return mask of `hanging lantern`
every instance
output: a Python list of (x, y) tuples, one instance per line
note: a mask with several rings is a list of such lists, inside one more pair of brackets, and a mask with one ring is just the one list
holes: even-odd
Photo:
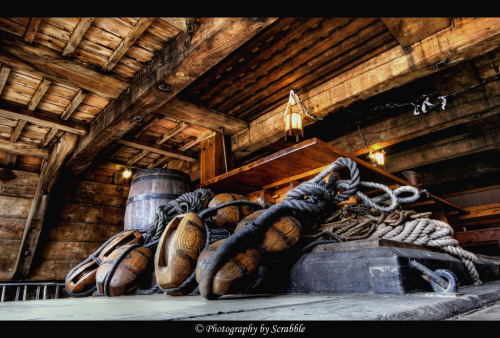
[(296, 140), (298, 143), (300, 135), (304, 136), (303, 131), (303, 111), (301, 106), (297, 103), (295, 99), (295, 95), (293, 91), (290, 91), (290, 95), (284, 115), (285, 131), (285, 142), (288, 136), (296, 136)]
[(369, 157), (372, 161), (375, 164), (379, 166), (385, 166), (385, 152), (382, 148), (382, 150), (378, 150), (373, 152), (370, 152)]

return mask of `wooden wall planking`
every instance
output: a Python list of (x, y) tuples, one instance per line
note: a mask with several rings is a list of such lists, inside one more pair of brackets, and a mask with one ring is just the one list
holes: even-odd
[(16, 170), (11, 170), (15, 178), (9, 181), (0, 181), (0, 281), (10, 281), (15, 267), (17, 257), (27, 218), (39, 178), (39, 174), (20, 171)]
[(65, 186), (59, 204), (59, 211), (54, 225), (50, 227), (44, 246), (40, 252), (39, 263), (35, 265), (33, 270), (29, 276), (29, 280), (64, 280), (69, 272), (94, 252), (107, 240), (116, 234), (124, 230), (123, 223), (127, 198), (131, 180), (123, 180), (113, 167), (107, 169), (95, 164), (78, 177)]

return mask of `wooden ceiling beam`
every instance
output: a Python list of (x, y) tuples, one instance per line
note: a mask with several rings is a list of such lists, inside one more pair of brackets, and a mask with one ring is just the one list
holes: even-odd
[(179, 151), (185, 151), (202, 142), (207, 139), (208, 139), (216, 134), (214, 131), (210, 131), (208, 132), (202, 133), (200, 136), (193, 140), (188, 142), (179, 148)]
[(103, 74), (93, 69), (86, 67), (67, 58), (62, 57), (59, 53), (49, 48), (40, 45), (35, 47), (20, 41), (17, 36), (4, 31), (0, 31), (0, 62), (14, 68), (30, 72), (34, 72), (55, 81), (82, 88), (86, 91), (103, 97), (107, 99), (117, 99), (123, 91), (127, 89), (129, 83), (107, 74)]
[(51, 116), (47, 114), (35, 113), (27, 109), (17, 106), (10, 104), (0, 103), (0, 116), (12, 119), (23, 120), (39, 125), (50, 128), (57, 128), (57, 129), (79, 135), (87, 135), (87, 128), (82, 124), (62, 120), (56, 117)]
[(473, 93), (464, 96), (464, 100), (457, 104), (452, 101), (448, 102), (447, 108), (443, 111), (438, 107), (429, 113), (414, 117), (411, 109), (404, 112), (386, 119), (367, 125), (361, 126), (360, 130), (366, 143), (368, 150), (365, 147), (357, 129), (356, 130), (338, 137), (328, 143), (337, 148), (356, 156), (360, 156), (381, 148), (385, 148), (399, 143), (420, 137), (455, 126), (469, 122), (474, 119), (482, 118), (493, 115), (500, 114), (500, 94), (497, 89), (496, 93), (490, 91), (487, 96), (485, 92)]
[(37, 32), (39, 27), (42, 20), (42, 18), (38, 17), (33, 17), (29, 19), (29, 23), (24, 36), (23, 39), (25, 43), (31, 44), (34, 40), (34, 38)]
[(17, 142), (15, 143), (1, 139), (0, 140), (0, 151), (8, 152), (14, 154), (24, 156), (28, 156), (46, 159), (48, 158), (48, 150), (40, 148), (34, 145)]
[(424, 39), (437, 32), (450, 26), (450, 18), (428, 17), (418, 17), (414, 18), (408, 17), (396, 18), (381, 18), (381, 19), (401, 45), (402, 47), (406, 47)]
[[(463, 20), (456, 27), (445, 29), (407, 48), (396, 47), (337, 76), (317, 87), (302, 94), (301, 98), (310, 113), (318, 117), (323, 117), (351, 104), (356, 101), (364, 100), (417, 79), (434, 73), (442, 69), (482, 55), (497, 48), (500, 43), (500, 18), (468, 18)], [(284, 134), (283, 115), (286, 103), (251, 122), (249, 128), (233, 136), (231, 140), (233, 153), (236, 159), (240, 158), (282, 138)], [(304, 125), (313, 124), (315, 120), (305, 117)]]
[(74, 174), (82, 172), (103, 149), (113, 142), (119, 139), (134, 127), (137, 123), (172, 99), (175, 95), (265, 27), (274, 22), (276, 18), (255, 19), (247, 18), (207, 18), (202, 20), (198, 29), (186, 45), (184, 37), (180, 34), (146, 66), (138, 73), (132, 86), (125, 91), (119, 100), (111, 102), (101, 115), (91, 123), (89, 134), (81, 139), (68, 165), (68, 169)]
[(124, 39), (114, 51), (110, 57), (103, 66), (103, 71), (108, 71), (112, 69), (128, 50), (142, 34), (149, 26), (153, 22), (155, 18), (141, 18)]
[(177, 98), (173, 98), (157, 111), (165, 116), (173, 118), (176, 120), (187, 122), (189, 124), (197, 125), (217, 132), (221, 132), (221, 128), (224, 128), (224, 134), (232, 136), (244, 130), (249, 127), (249, 123), (245, 121), (193, 103), (180, 100)]
[(0, 94), (1, 94), (6, 83), (11, 70), (8, 66), (7, 68), (4, 64), (0, 72)]
[(60, 117), (63, 120), (68, 120), (75, 110), (85, 98), (87, 94), (82, 91), (84, 90), (80, 90), (75, 96), (70, 103), (63, 112)]
[(96, 18), (81, 18), (80, 21), (63, 49), (61, 55), (64, 57), (68, 57), (72, 55), (75, 50), (85, 34), (94, 20)]
[(156, 144), (162, 144), (189, 126), (188, 125), (186, 122), (181, 122), (177, 124), (176, 125), (176, 126), (156, 140)]
[(500, 128), (486, 130), (479, 135), (472, 135), (468, 133), (457, 135), (441, 140), (415, 147), (411, 149), (396, 153), (386, 156), (385, 170), (390, 173), (393, 173), (447, 160), (479, 152), (490, 150), (497, 148), (500, 143)]
[(28, 110), (33, 111), (34, 111), (36, 107), (43, 97), (50, 86), (52, 82), (46, 78), (43, 78), (41, 82), (32, 97), (27, 107)]
[(179, 159), (191, 162), (196, 160), (195, 158), (185, 155), (177, 151), (171, 150), (167, 150), (157, 145), (151, 145), (143, 142), (122, 140), (121, 139), (116, 141), (117, 143), (121, 144), (138, 149), (145, 150), (151, 152), (157, 153), (158, 154), (165, 155)]

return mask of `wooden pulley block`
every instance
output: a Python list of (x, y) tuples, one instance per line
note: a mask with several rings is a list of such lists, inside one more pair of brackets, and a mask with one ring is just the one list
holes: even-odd
[[(205, 246), (206, 242), (206, 231), (203, 222), (196, 213), (188, 213), (183, 215), (175, 217), (166, 227), (159, 241), (154, 259), (155, 270), (155, 274), (158, 285), (161, 289), (167, 289), (176, 288), (188, 278), (195, 271), (198, 258)], [(167, 292), (171, 296), (187, 294), (194, 290), (196, 283), (176, 292)]]
[(340, 202), (336, 205), (339, 207), (341, 207), (345, 205), (352, 205), (357, 206), (359, 203), (359, 197), (356, 195), (351, 195), (347, 200)]
[[(73, 293), (82, 293), (87, 291), (96, 285), (96, 275), (99, 264), (94, 261), (90, 261), (77, 269), (69, 276), (66, 279), (66, 286), (69, 291)], [(138, 231), (132, 230), (123, 232), (118, 235), (102, 249), (98, 257), (101, 262), (105, 260), (115, 249), (123, 245), (134, 244), (142, 244), (144, 240), (140, 232)]]
[[(271, 224), (270, 223), (268, 230), (264, 233), (263, 240), (261, 245), (266, 254), (268, 259), (273, 262), (279, 261), (283, 259), (289, 251), (289, 249), (293, 248), (300, 238), (301, 234), (301, 224), (294, 217), (288, 216), (282, 216)], [(266, 211), (264, 210), (258, 210), (241, 221), (235, 229), (235, 233), (240, 231), (250, 223), (254, 221)]]
[(81, 266), (77, 269), (70, 275), (66, 278), (66, 282), (65, 287), (71, 292), (76, 294), (79, 293), (83, 293), (89, 290), (96, 285), (96, 273), (99, 266), (95, 261), (90, 261), (85, 264)]
[(143, 236), (139, 231), (135, 230), (131, 230), (129, 231), (125, 231), (116, 236), (112, 241), (105, 246), (98, 256), (99, 260), (104, 261), (113, 251), (119, 247), (124, 245), (139, 244), (143, 244), (144, 240)]
[[(212, 284), (212, 293), (219, 296), (244, 292), (244, 290), (254, 282), (257, 276), (262, 256), (258, 250), (253, 248), (249, 248), (242, 252), (238, 252), (221, 267), (214, 276)], [(195, 276), (199, 284), (201, 279), (201, 275), (208, 261), (219, 247), (227, 238), (214, 242), (203, 250), (199, 257)]]
[(114, 250), (102, 263), (99, 267), (96, 274), (96, 283), (98, 292), (105, 295), (104, 283), (107, 276), (113, 266), (117, 265), (116, 269), (111, 277), (109, 285), (109, 296), (119, 296), (131, 292), (137, 287), (139, 279), (142, 273), (146, 268), (153, 255), (150, 249), (142, 246), (134, 248), (119, 261), (117, 261), (122, 252), (129, 249), (130, 245), (123, 245)]
[[(224, 207), (218, 210), (215, 215), (211, 217), (212, 221), (218, 226), (227, 230), (233, 232), (238, 223), (244, 218), (254, 212), (254, 210), (251, 206), (247, 205), (236, 205)], [(223, 193), (217, 195), (209, 202), (208, 206), (209, 208), (214, 207), (223, 203), (238, 200), (248, 200), (245, 196), (237, 194), (231, 193)]]

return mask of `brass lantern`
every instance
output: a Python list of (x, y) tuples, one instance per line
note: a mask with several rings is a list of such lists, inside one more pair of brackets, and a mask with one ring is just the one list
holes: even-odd
[(296, 136), (296, 140), (298, 143), (300, 135), (304, 136), (303, 129), (303, 111), (302, 107), (295, 98), (295, 95), (293, 91), (291, 91), (287, 105), (284, 115), (285, 131), (285, 142), (288, 136)]

